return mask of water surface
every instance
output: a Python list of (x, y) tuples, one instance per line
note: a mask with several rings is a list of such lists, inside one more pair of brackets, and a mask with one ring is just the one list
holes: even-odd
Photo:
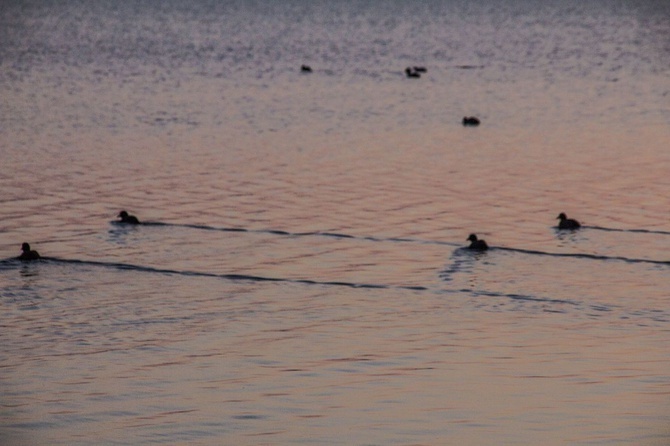
[[(0, 118), (1, 259), (0, 439), (7, 444), (513, 444), (667, 444), (670, 440), (668, 275), (670, 236), (668, 217), (670, 12), (664, 2), (393, 1), (319, 2), (136, 2), (132, 5), (67, 0), (50, 2), (9, 2), (0, 7), (0, 81), (3, 91)], [(486, 239), (493, 249), (479, 255), (462, 249), (471, 231)], [(30, 264), (12, 260), (26, 240), (46, 258)], [(580, 220), (585, 227), (576, 233), (555, 230), (559, 211)], [(148, 223), (131, 227), (111, 223), (122, 208)], [(404, 67), (418, 65), (429, 69), (420, 79), (405, 78)], [(473, 114), (483, 121), (479, 128), (462, 127), (461, 118)], [(311, 74), (300, 73), (302, 63), (314, 68)]]

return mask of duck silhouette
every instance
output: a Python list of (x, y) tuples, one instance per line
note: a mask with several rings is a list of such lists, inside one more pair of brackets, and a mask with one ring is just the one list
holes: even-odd
[(477, 117), (471, 116), (469, 117), (465, 116), (467, 117), (463, 117), (462, 122), (463, 126), (476, 126), (480, 125), (480, 121)]
[(420, 73), (410, 67), (407, 67), (405, 70), (406, 76), (409, 78), (419, 78), (421, 77)]
[(119, 223), (130, 224), (138, 224), (140, 223), (136, 216), (130, 215), (124, 210), (122, 210), (118, 215), (119, 219), (120, 217)]
[(571, 230), (580, 229), (581, 225), (577, 220), (568, 218), (565, 213), (560, 213), (557, 218), (560, 220), (558, 225), (558, 229)]
[(478, 251), (484, 251), (489, 249), (489, 248), (486, 242), (482, 239), (478, 239), (478, 238), (476, 234), (470, 234), (470, 236), (466, 239), (471, 242), (467, 249)]
[(301, 67), (301, 72), (307, 73), (311, 73), (313, 71), (311, 67), (303, 64)]
[(22, 245), (22, 253), (19, 257), (18, 255), (18, 260), (25, 261), (30, 261), (40, 259), (41, 257), (37, 251), (33, 250), (31, 250), (29, 243), (24, 242)]

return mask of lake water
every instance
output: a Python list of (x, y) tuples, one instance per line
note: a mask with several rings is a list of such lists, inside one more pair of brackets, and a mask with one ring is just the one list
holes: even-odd
[[(0, 5), (0, 259), (0, 443), (10, 445), (146, 444), (313, 445), (670, 445), (670, 27), (670, 3), (663, 1), (301, 1), (16, 1)], [(463, 250), (470, 232), (485, 238), (492, 248), (483, 254)], [(34, 263), (14, 260), (25, 240), (45, 258)], [(560, 211), (584, 224), (580, 231), (556, 231)], [(124, 208), (148, 224), (126, 226), (112, 223)], [(420, 79), (406, 78), (404, 68), (426, 66)], [(479, 127), (463, 127), (462, 116), (479, 116)]]

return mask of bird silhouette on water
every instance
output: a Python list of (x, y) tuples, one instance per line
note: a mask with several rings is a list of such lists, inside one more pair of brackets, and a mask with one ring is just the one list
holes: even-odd
[(489, 249), (489, 248), (486, 242), (482, 239), (478, 239), (478, 238), (476, 234), (470, 234), (470, 236), (466, 239), (471, 242), (469, 246), (468, 245), (468, 249), (478, 251), (484, 251)]
[(407, 67), (405, 70), (406, 76), (409, 78), (420, 78), (421, 76), (420, 72), (417, 71), (417, 70), (410, 67)]
[(568, 218), (565, 213), (560, 213), (557, 218), (560, 220), (558, 225), (558, 229), (573, 230), (578, 229), (582, 226), (577, 220)]
[(120, 217), (119, 223), (130, 224), (138, 224), (140, 223), (137, 217), (130, 215), (124, 210), (122, 210), (118, 215), (119, 219)]
[(480, 125), (480, 121), (477, 117), (473, 116), (465, 116), (467, 117), (463, 117), (462, 122), (463, 126), (476, 126)]
[(33, 250), (31, 250), (29, 243), (24, 242), (22, 245), (22, 253), (19, 257), (18, 255), (18, 260), (25, 261), (30, 261), (40, 259), (41, 257), (37, 251)]

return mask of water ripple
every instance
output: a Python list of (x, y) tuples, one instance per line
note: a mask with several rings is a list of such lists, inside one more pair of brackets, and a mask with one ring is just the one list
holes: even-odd
[(670, 235), (670, 231), (659, 230), (641, 229), (630, 229), (612, 228), (597, 226), (583, 226), (583, 228), (588, 229), (592, 229), (611, 232), (617, 232), (638, 233), (655, 234), (666, 235)]
[[(188, 276), (191, 277), (202, 277), (219, 278), (234, 281), (271, 282), (282, 282), (313, 285), (317, 285), (336, 286), (354, 288), (381, 289), (400, 289), (416, 291), (422, 291), (429, 289), (421, 286), (394, 286), (379, 284), (372, 284), (341, 281), (322, 281), (307, 279), (295, 279), (271, 277), (243, 274), (221, 274), (193, 271), (189, 271), (150, 267), (140, 265), (117, 262), (108, 262), (87, 260), (71, 259), (66, 259), (54, 257), (42, 257), (40, 260), (32, 262), (33, 264), (54, 262), (55, 263), (96, 266), (150, 273)], [(15, 259), (4, 259), (0, 264), (6, 269), (13, 265), (23, 265), (23, 263)]]
[(641, 259), (637, 258), (632, 258), (620, 256), (611, 256), (582, 253), (562, 253), (548, 252), (536, 250), (531, 250), (518, 248), (500, 247), (493, 248), (494, 249), (505, 251), (522, 253), (525, 254), (546, 256), (576, 258), (609, 261), (622, 261), (630, 263), (644, 263), (653, 264), (670, 265), (670, 261), (664, 260)]
[[(195, 224), (178, 224), (159, 222), (147, 222), (142, 225), (153, 226), (161, 226), (180, 227), (211, 231), (234, 232), (261, 233), (295, 237), (325, 237), (362, 240), (376, 242), (387, 242), (431, 244), (461, 247), (460, 243), (431, 240), (426, 240), (410, 238), (363, 236), (359, 236), (343, 233), (315, 231), (311, 232), (299, 232), (293, 233), (285, 230), (267, 229), (252, 229), (228, 227), (218, 227)], [(608, 261), (612, 260), (633, 263), (645, 263), (666, 265), (670, 264), (670, 260), (660, 260), (633, 258), (622, 256), (611, 256), (582, 253), (559, 253), (510, 247), (492, 246), (492, 250), (499, 250), (534, 255), (561, 257), (569, 257)], [(670, 234), (670, 232), (644, 229), (616, 229), (593, 226), (584, 226), (588, 228), (607, 231), (660, 234)]]
[[(40, 261), (32, 263), (53, 263), (94, 266), (118, 269), (118, 270), (171, 275), (179, 275), (189, 277), (198, 277), (217, 278), (232, 281), (263, 282), (272, 282), (341, 287), (360, 289), (389, 289), (413, 291), (425, 291), (440, 294), (467, 294), (477, 297), (501, 297), (516, 301), (524, 301), (576, 306), (582, 304), (574, 300), (542, 297), (518, 293), (509, 293), (478, 289), (451, 289), (422, 286), (397, 286), (382, 284), (375, 284), (340, 281), (322, 281), (310, 279), (294, 279), (243, 274), (222, 274), (151, 267), (140, 265), (116, 262), (109, 262), (73, 259), (67, 259), (52, 257), (43, 257)], [(451, 273), (460, 271), (464, 262), (455, 262), (456, 267), (440, 274), (444, 278)], [(7, 259), (0, 262), (5, 268), (22, 263), (13, 259)], [(598, 305), (590, 305), (593, 310), (597, 309)]]

